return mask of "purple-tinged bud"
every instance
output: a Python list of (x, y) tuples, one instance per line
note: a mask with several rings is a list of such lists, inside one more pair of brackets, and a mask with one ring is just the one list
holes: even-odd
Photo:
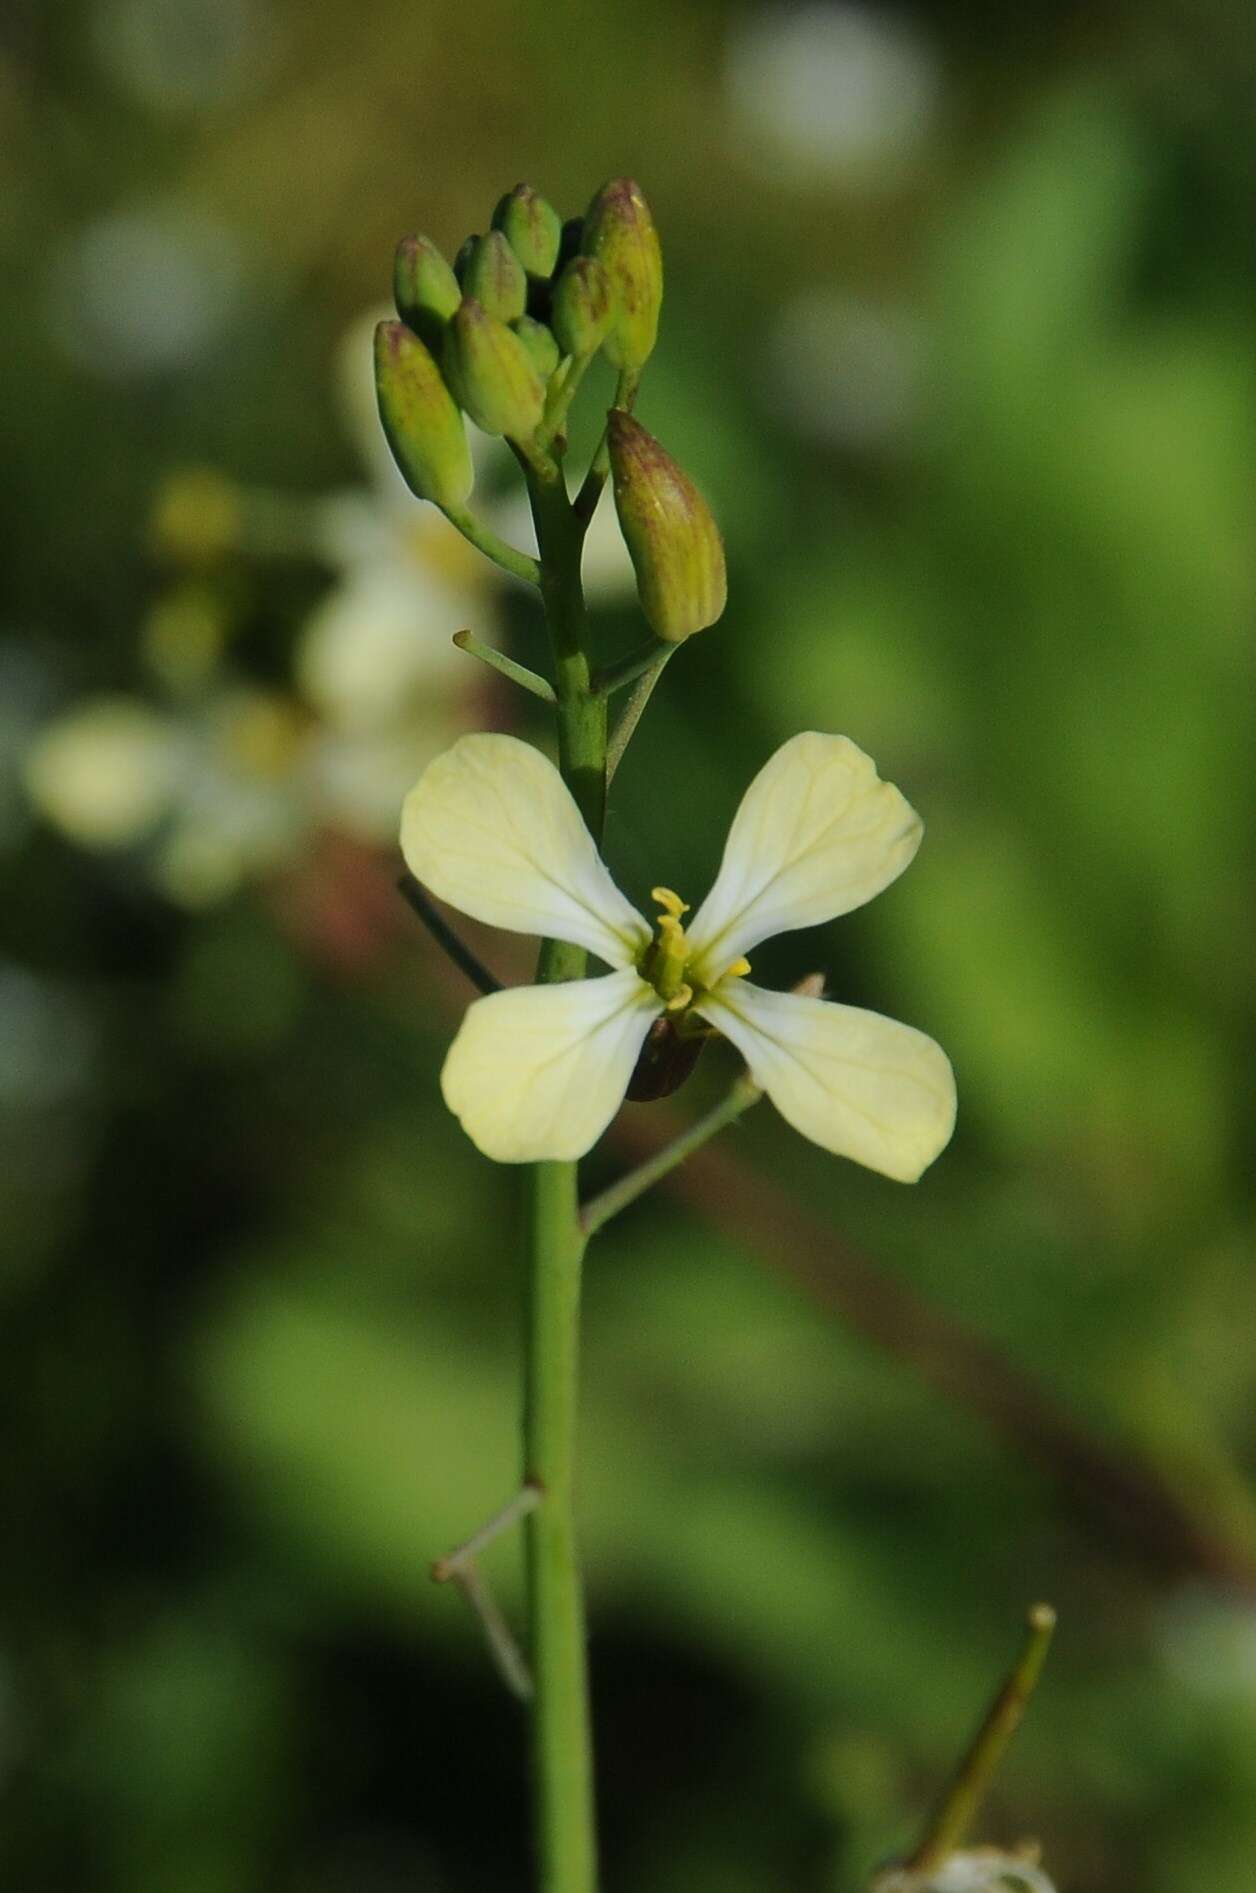
[(551, 323), (562, 353), (583, 359), (594, 355), (606, 336), (614, 314), (614, 293), (610, 276), (603, 264), (593, 257), (577, 256), (564, 268), (553, 288)]
[(726, 603), (726, 572), (722, 540), (711, 511), (689, 476), (646, 430), (624, 410), (613, 408), (608, 418), (608, 440), (614, 495), (620, 524), (636, 574), (639, 597), (648, 623), (659, 637), (676, 643), (718, 620)]
[(461, 292), (454, 272), (435, 244), (424, 235), (402, 237), (397, 247), (394, 264), (394, 297), (399, 316), (435, 354), (441, 348), (445, 325), (456, 309), (461, 298)]
[(465, 297), (447, 329), (443, 366), (450, 384), (470, 418), (486, 432), (520, 440), (530, 438), (540, 424), (544, 406), (544, 387), (524, 343), (506, 324), (484, 310), (475, 298)]
[(524, 313), (527, 299), (527, 279), (523, 266), (503, 234), (493, 229), (485, 236), (475, 239), (460, 278), (463, 296), (474, 298), (487, 313), (506, 323), (512, 322)]
[(534, 277), (548, 277), (556, 266), (562, 234), (562, 224), (557, 212), (534, 188), (522, 182), (500, 200), (493, 214), (492, 226), (504, 235), (527, 274)]
[(658, 235), (648, 205), (637, 183), (622, 177), (606, 184), (593, 200), (585, 217), (581, 246), (584, 254), (597, 258), (609, 272), (615, 294), (615, 308), (603, 348), (608, 361), (619, 370), (635, 374), (643, 367), (655, 345), (663, 288), (662, 261)]
[(396, 463), (414, 494), (443, 508), (459, 508), (472, 492), (474, 473), (462, 418), (437, 365), (423, 342), (402, 322), (380, 322), (375, 330), (375, 375), (380, 418)]

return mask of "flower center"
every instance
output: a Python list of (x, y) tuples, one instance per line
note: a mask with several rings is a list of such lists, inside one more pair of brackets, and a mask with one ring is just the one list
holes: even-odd
[[(685, 976), (693, 951), (681, 923), (689, 908), (672, 889), (660, 886), (651, 889), (651, 897), (663, 911), (658, 916), (655, 936), (643, 954), (638, 969), (645, 980), (653, 986), (670, 1014), (683, 1014), (709, 986), (692, 983)], [(711, 986), (728, 977), (739, 977), (751, 971), (746, 958), (738, 958), (725, 968)]]

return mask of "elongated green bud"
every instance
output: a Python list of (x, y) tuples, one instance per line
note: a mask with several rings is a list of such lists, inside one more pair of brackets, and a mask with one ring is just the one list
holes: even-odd
[(475, 298), (465, 297), (448, 327), (443, 365), (452, 388), (471, 419), (487, 433), (518, 439), (530, 438), (541, 421), (544, 404), (544, 387), (523, 341), (503, 322), (486, 312)]
[(435, 244), (424, 235), (402, 237), (397, 247), (394, 264), (394, 298), (399, 316), (424, 342), (431, 351), (437, 352), (441, 347), (445, 325), (456, 309), (461, 298), (461, 292), (453, 270)]
[(377, 398), (381, 421), (395, 460), (412, 492), (443, 508), (462, 506), (472, 490), (474, 473), (462, 418), (436, 363), (423, 342), (402, 322), (379, 322), (375, 332), (375, 365)]
[(608, 418), (608, 441), (615, 502), (623, 535), (635, 570), (639, 596), (646, 619), (659, 638), (677, 643), (719, 619), (726, 602), (726, 572), (722, 539), (708, 505), (683, 469), (635, 419), (621, 409), (613, 409)]
[(543, 382), (547, 381), (559, 364), (560, 356), (559, 346), (550, 328), (543, 323), (528, 316), (523, 316), (510, 325), (513, 331), (523, 343), (538, 374)]
[(524, 313), (527, 299), (527, 278), (522, 265), (501, 231), (494, 230), (477, 239), (469, 255), (461, 280), (463, 295), (477, 300), (486, 312), (509, 324)]
[(614, 294), (611, 279), (604, 265), (594, 257), (577, 256), (565, 267), (553, 288), (551, 323), (562, 353), (582, 358), (593, 355), (602, 344), (614, 316)]
[(527, 274), (536, 277), (549, 277), (557, 262), (563, 224), (554, 208), (528, 184), (520, 183), (500, 200), (493, 214), (492, 227), (504, 235)]
[(603, 348), (609, 363), (622, 371), (634, 372), (643, 367), (655, 345), (663, 288), (661, 251), (657, 231), (643, 195), (634, 180), (621, 177), (606, 184), (593, 200), (585, 217), (581, 246), (583, 253), (600, 261), (609, 272), (615, 296), (615, 308)]

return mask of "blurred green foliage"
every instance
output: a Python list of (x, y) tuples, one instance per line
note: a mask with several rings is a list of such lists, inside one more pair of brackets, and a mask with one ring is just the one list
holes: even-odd
[[(47, 718), (101, 692), (156, 696), (141, 649), (162, 600), (208, 609), (236, 683), (284, 696), (329, 563), (301, 546), (211, 548), (192, 588), (153, 550), (153, 495), (193, 464), (294, 505), (363, 478), (337, 419), (332, 367), (344, 328), (386, 293), (396, 237), (418, 226), (450, 250), (521, 176), (569, 212), (609, 173), (639, 175), (660, 224), (669, 274), (661, 341), (638, 410), (711, 496), (729, 544), (730, 610), (676, 661), (614, 787), (607, 853), (633, 899), (659, 880), (699, 896), (742, 787), (779, 740), (804, 725), (848, 731), (925, 814), (927, 843), (911, 874), (870, 910), (767, 955), (766, 984), (826, 966), (837, 995), (918, 1023), (951, 1051), (962, 1095), (956, 1145), (915, 1192), (821, 1158), (759, 1110), (727, 1138), (731, 1161), (807, 1211), (805, 1256), (662, 1191), (600, 1237), (588, 1273), (584, 1493), (608, 1893), (840, 1893), (910, 1840), (1040, 1594), (1062, 1613), (1047, 1681), (987, 1813), (985, 1840), (1040, 1836), (1059, 1887), (1087, 1893), (1249, 1893), (1256, 1856), (1256, 1282), (1253, 1278), (1251, 704), (1256, 544), (1252, 41), (1245, 7), (881, 9), (551, 5), (250, 0), (19, 0), (0, 58), (0, 365), (10, 511), (0, 645), (0, 1217), (7, 1432), (0, 1696), (2, 1878), (40, 1893), (221, 1893), (253, 1885), (329, 1893), (517, 1887), (526, 1855), (521, 1728), (456, 1600), (425, 1572), (512, 1488), (518, 1384), (517, 1177), (483, 1164), (440, 1108), (435, 1078), (462, 996), (392, 896), (390, 851), (327, 831), (220, 902), (188, 913), (153, 890), (142, 851), (80, 853), (29, 807), (23, 759)], [(958, 1332), (980, 1334), (1117, 1466), (1146, 1466), (1168, 1509), (1097, 1504), (1049, 1436), (992, 1419)], [(849, 1243), (958, 1330), (881, 1345), (799, 1293), (790, 1268), (842, 1275)], [(523, 659), (539, 655), (527, 600), (485, 591)], [(607, 657), (640, 635), (614, 596), (598, 612)], [(515, 1547), (488, 1560), (508, 1612), (519, 1603)], [(479, 716), (535, 733), (528, 706), (493, 696)], [(709, 1052), (694, 1102), (730, 1068)]]

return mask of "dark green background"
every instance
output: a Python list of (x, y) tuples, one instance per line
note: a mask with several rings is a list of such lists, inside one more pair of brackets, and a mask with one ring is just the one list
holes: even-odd
[[(24, 1893), (474, 1893), (526, 1883), (522, 1731), (460, 1606), (425, 1568), (511, 1489), (518, 1390), (517, 1176), (481, 1161), (440, 1105), (435, 1080), (459, 997), (369, 857), (333, 882), (265, 884), (196, 916), (159, 899), (138, 860), (81, 854), (25, 809), (20, 750), (42, 717), (100, 689), (147, 692), (136, 628), (173, 576), (150, 553), (152, 494), (174, 468), (204, 462), (247, 484), (312, 495), (358, 478), (328, 387), (343, 326), (386, 292), (395, 237), (422, 226), (450, 250), (518, 177), (575, 212), (607, 174), (637, 174), (661, 224), (669, 276), (663, 330), (638, 411), (704, 484), (727, 532), (730, 609), (677, 660), (614, 791), (607, 855), (635, 899), (660, 879), (699, 897), (742, 786), (780, 740), (807, 725), (849, 732), (924, 813), (927, 843), (908, 876), (867, 911), (755, 960), (768, 984), (825, 966), (836, 995), (913, 1021), (950, 1050), (962, 1100), (954, 1147), (914, 1191), (826, 1158), (760, 1110), (725, 1141), (751, 1215), (708, 1170), (653, 1198), (598, 1241), (589, 1269), (583, 1495), (608, 1893), (839, 1893), (911, 1836), (1039, 1595), (1062, 1613), (1046, 1684), (985, 1817), (985, 1839), (1039, 1835), (1060, 1888), (1083, 1893), (1249, 1893), (1256, 1878), (1256, 1286), (1253, 1282), (1251, 724), (1255, 498), (1252, 22), (1246, 5), (926, 8), (912, 17), (939, 87), (932, 118), (897, 167), (840, 175), (759, 142), (726, 83), (729, 48), (761, 12), (725, 4), (297, 3), (175, 6), (163, 27), (193, 96), (138, 80), (161, 8), (13, 3), (0, 53), (3, 479), (14, 520), (4, 556), (0, 1119), (4, 1448), (0, 1466), (0, 1879)], [(66, 260), (98, 219), (151, 206), (229, 233), (243, 281), (203, 348), (173, 367), (110, 362)], [(779, 324), (804, 291), (847, 298), (915, 350), (897, 423), (819, 427), (780, 394)], [(315, 563), (237, 554), (209, 574), (240, 628), (231, 663), (282, 685), (295, 631), (329, 580)], [(840, 334), (813, 369), (818, 411), (850, 366)], [(715, 1051), (674, 1109), (687, 1116), (732, 1067)], [(489, 1560), (508, 1609), (519, 1606), (514, 1547)], [(597, 624), (608, 655), (640, 634), (621, 609)], [(361, 952), (330, 951), (358, 904), (371, 916)], [(538, 650), (526, 602), (513, 603), (515, 649)]]

